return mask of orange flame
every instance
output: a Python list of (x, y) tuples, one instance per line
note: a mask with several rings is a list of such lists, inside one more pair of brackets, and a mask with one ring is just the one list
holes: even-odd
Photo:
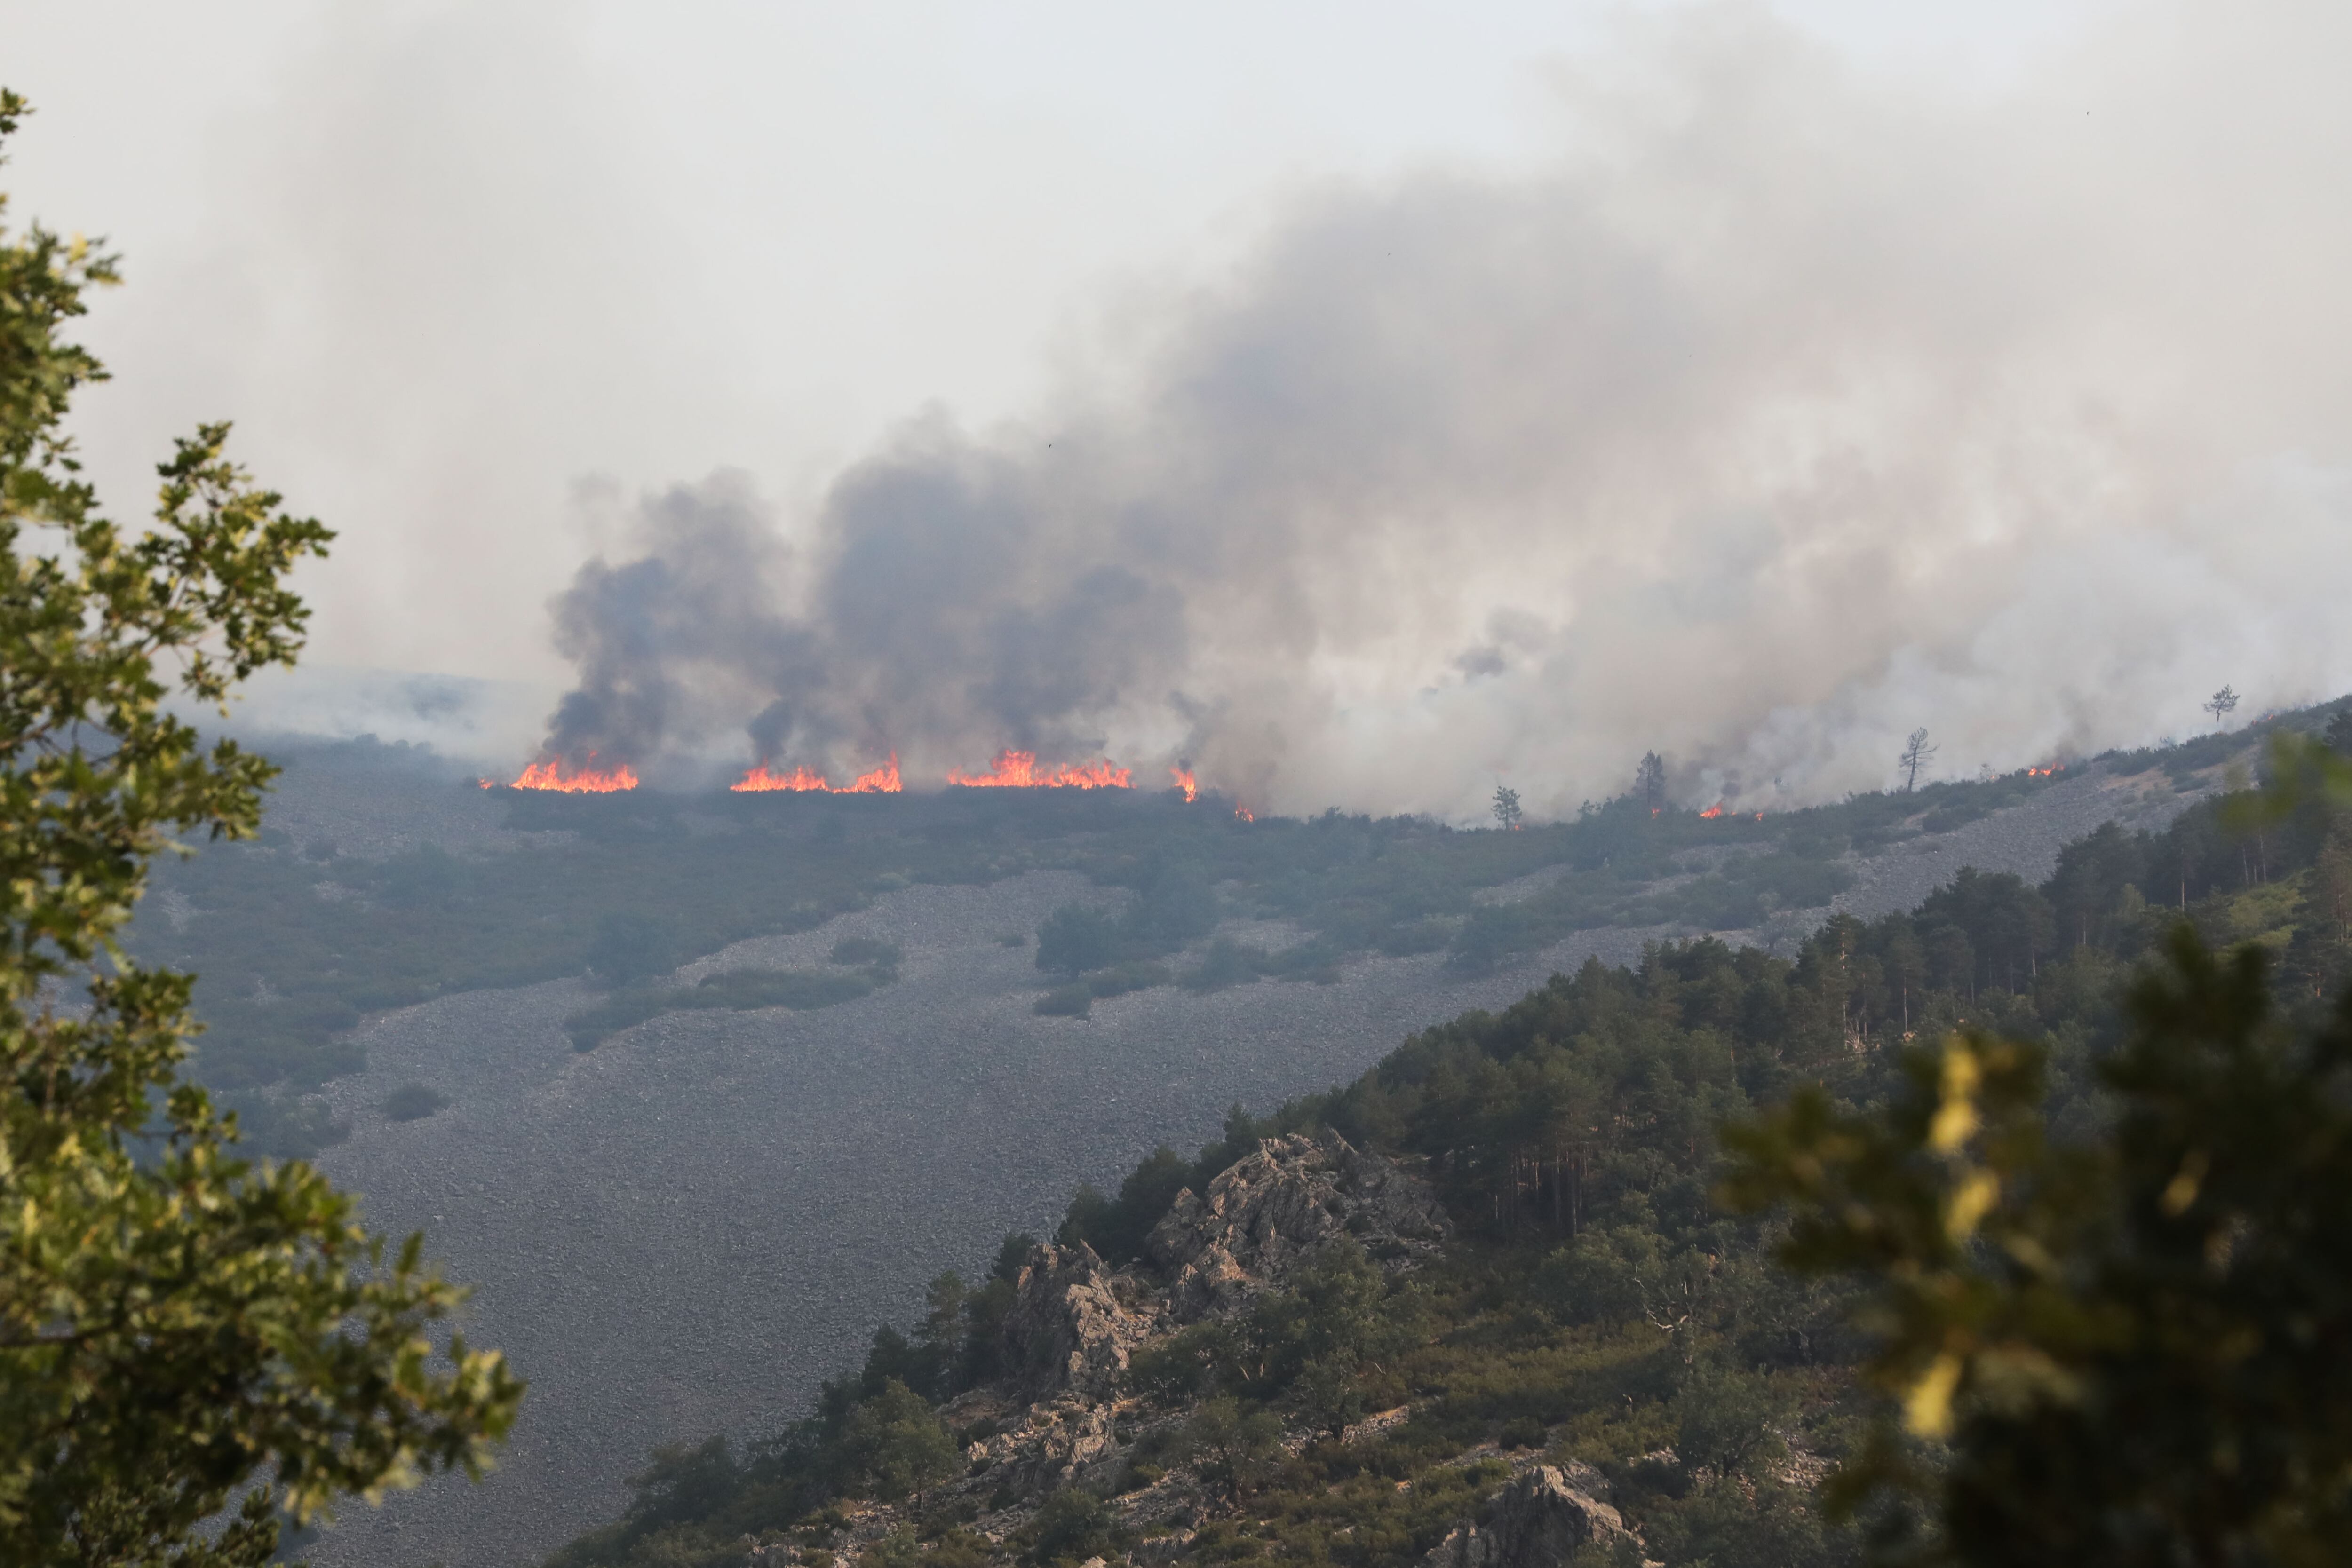
[(2052, 777), (2064, 770), (2063, 765), (2054, 765), (2047, 768), (2029, 768), (2023, 771), (2029, 777)]
[[(569, 774), (562, 773), (560, 760), (550, 759), (530, 764), (510, 786), (517, 789), (580, 793), (619, 792), (636, 789), (639, 779), (626, 764), (607, 771), (599, 771), (589, 766)], [(593, 765), (595, 754), (591, 753), (588, 760)]]
[(894, 750), (885, 766), (860, 776), (839, 792), (860, 793), (902, 793), (902, 785), (898, 758)]
[(1237, 804), (1233, 814), (1236, 819), (1244, 822), (1255, 822), (1255, 817), (1254, 812), (1244, 805)]
[(1177, 788), (1181, 791), (1184, 800), (1189, 804), (1197, 799), (1197, 781), (1194, 774), (1191, 769), (1171, 766), (1169, 769)]
[(848, 786), (832, 787), (825, 776), (805, 767), (796, 767), (789, 773), (771, 772), (763, 761), (747, 772), (743, 779), (729, 788), (735, 792), (793, 791), (839, 793), (898, 793), (903, 789), (895, 751), (885, 766), (860, 776)]
[(999, 753), (990, 772), (974, 776), (950, 771), (948, 783), (969, 788), (1074, 788), (1077, 789), (1131, 788), (1131, 771), (1127, 768), (1115, 767), (1106, 760), (1039, 770), (1034, 753), (1007, 749)]
[(740, 780), (729, 787), (734, 792), (799, 791), (831, 792), (831, 788), (824, 776), (804, 767), (796, 767), (789, 774), (771, 772), (763, 761), (748, 771)]
[(1724, 805), (1719, 802), (1699, 813), (1701, 820), (1712, 820), (1721, 817), (1724, 813)]

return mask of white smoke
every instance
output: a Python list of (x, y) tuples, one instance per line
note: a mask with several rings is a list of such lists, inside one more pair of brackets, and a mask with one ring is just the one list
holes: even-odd
[(1241, 271), (1153, 322), (1144, 359), (1103, 366), (1021, 430), (971, 436), (930, 415), (844, 477), (801, 534), (812, 541), (750, 612), (727, 571), (731, 622), (679, 601), (659, 613), (693, 632), (691, 656), (618, 616), (604, 629), (644, 661), (604, 678), (736, 692), (734, 711), (625, 743), (704, 749), (766, 711), (757, 749), (818, 762), (901, 750), (916, 778), (1016, 743), (1149, 765), (1181, 756), (1256, 805), (1476, 815), (1498, 774), (1545, 815), (1622, 789), (1643, 750), (1666, 754), (1682, 799), (1773, 806), (1885, 786), (1905, 735), (1926, 725), (1949, 773), (2012, 766), (2192, 728), (2202, 697), (2227, 680), (2258, 709), (2352, 687), (2347, 463), (2352, 456), (2352, 247), (2341, 183), (2352, 124), (2335, 64), (2352, 56), (2352, 15), (2320, 5), (2142, 9), (2007, 92), (1971, 98), (1873, 78), (1753, 11), (1711, 10), (1640, 26), (1618, 57), (1563, 84), (1570, 150), (1540, 177), (1423, 176), (1305, 200)]

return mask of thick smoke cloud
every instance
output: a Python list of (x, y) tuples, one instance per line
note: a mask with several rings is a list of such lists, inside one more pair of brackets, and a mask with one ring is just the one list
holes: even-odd
[(2352, 687), (2352, 625), (2339, 610), (2352, 557), (2352, 308), (2341, 170), (2352, 145), (2352, 102), (2331, 78), (2352, 28), (2335, 9), (2286, 5), (2142, 13), (1998, 100), (1873, 79), (1744, 10), (1657, 25), (1603, 70), (1563, 82), (1569, 152), (1543, 177), (1502, 181), (1456, 172), (1307, 194), (1248, 266), (1137, 330), (1155, 347), (1083, 380), (1027, 427), (971, 434), (934, 413), (840, 477), (813, 518), (777, 518), (725, 476), (646, 502), (638, 559), (590, 565), (555, 605), (559, 639), (583, 672), (550, 740), (560, 751), (863, 768), (896, 748), (913, 784), (1016, 746), (1064, 759), (1106, 753), (1147, 770), (1179, 756), (1255, 804), (1475, 814), (1499, 775), (1545, 814), (1622, 789), (1643, 749), (1668, 755), (1680, 797), (1770, 806), (1885, 785), (1904, 734), (1925, 724), (1960, 773), (2189, 730), (2205, 694), (2233, 681), (2257, 708)]

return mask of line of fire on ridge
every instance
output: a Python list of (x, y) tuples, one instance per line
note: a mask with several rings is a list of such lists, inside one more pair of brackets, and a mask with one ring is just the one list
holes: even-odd
[[(1132, 769), (1105, 760), (1040, 768), (1034, 753), (1006, 747), (984, 773), (949, 772), (945, 782), (953, 787), (1021, 789), (1133, 789)], [(786, 771), (771, 768), (762, 759), (729, 788), (733, 792), (801, 792), (841, 794), (903, 793), (904, 784), (895, 751), (884, 765), (837, 786), (825, 774), (802, 765)], [(509, 788), (571, 793), (609, 793), (635, 789), (640, 780), (627, 765), (600, 770), (592, 752), (583, 766), (567, 770), (560, 759), (544, 759), (530, 764)], [(1188, 768), (1170, 767), (1170, 776), (1188, 804), (1198, 799), (1197, 776)], [(478, 781), (482, 789), (496, 788), (495, 781), (486, 778)], [(1244, 807), (1234, 813), (1247, 821), (1255, 819)]]

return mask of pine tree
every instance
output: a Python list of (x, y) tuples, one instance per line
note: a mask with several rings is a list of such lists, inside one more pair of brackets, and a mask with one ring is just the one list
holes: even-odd
[(1654, 751), (1645, 753), (1637, 767), (1635, 794), (1654, 816), (1662, 811), (1665, 802), (1665, 764)]
[(1915, 789), (1918, 774), (1925, 766), (1936, 754), (1940, 747), (1928, 743), (1928, 731), (1923, 727), (1912, 732), (1898, 760), (1898, 765), (1906, 773), (1905, 791), (1911, 792)]

